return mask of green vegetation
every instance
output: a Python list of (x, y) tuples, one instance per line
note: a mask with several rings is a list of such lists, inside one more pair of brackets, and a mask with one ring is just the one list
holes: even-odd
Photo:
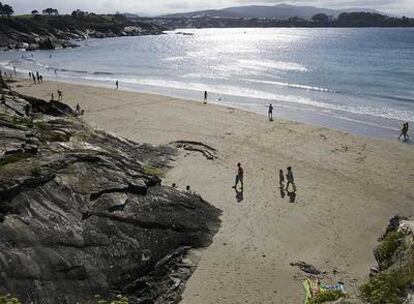
[(29, 153), (17, 153), (13, 154), (7, 155), (1, 159), (0, 160), (0, 167), (2, 167), (8, 164), (15, 163), (25, 159), (27, 159), (33, 156), (33, 154)]
[(330, 290), (325, 292), (323, 292), (309, 300), (309, 304), (319, 304), (327, 302), (332, 302), (345, 297), (345, 295), (343, 292), (336, 290)]
[(32, 168), (31, 171), (31, 175), (35, 177), (37, 177), (41, 175), (41, 168), (39, 164), (35, 164)]
[(154, 176), (163, 177), (164, 175), (163, 171), (160, 169), (150, 165), (144, 165), (144, 172), (145, 174)]
[(7, 122), (18, 125), (22, 125), (28, 127), (33, 127), (33, 123), (31, 119), (26, 117), (21, 117), (13, 116), (2, 113), (0, 113), (0, 119), (2, 119)]
[(406, 292), (414, 281), (414, 266), (412, 263), (408, 263), (400, 267), (391, 271), (382, 272), (373, 278), (371, 278), (369, 282), (361, 286), (360, 290), (361, 292), (361, 297), (364, 302), (372, 304), (402, 304), (406, 295)]
[(386, 269), (391, 266), (392, 262), (392, 258), (398, 250), (404, 250), (404, 234), (400, 231), (390, 231), (386, 236), (382, 242), (378, 247), (376, 251), (377, 259), (382, 269)]
[(381, 271), (366, 283), (360, 287), (361, 298), (364, 302), (372, 304), (400, 304), (404, 303), (408, 291), (414, 282), (414, 248), (407, 246), (408, 242), (412, 242), (404, 232), (400, 231), (389, 231), (377, 248), (375, 252)]
[(12, 295), (8, 295), (4, 296), (0, 295), (0, 304), (21, 304), (21, 302), (16, 298), (10, 296)]
[(104, 299), (99, 295), (97, 295), (95, 296), (96, 304), (127, 304), (129, 303), (127, 298), (122, 296), (123, 295), (117, 295), (115, 299), (109, 301)]

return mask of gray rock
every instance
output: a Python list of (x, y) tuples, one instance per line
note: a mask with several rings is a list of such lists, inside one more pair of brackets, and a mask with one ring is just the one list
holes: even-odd
[[(145, 174), (147, 165), (164, 171), (178, 151), (172, 146), (155, 146), (135, 143), (94, 129), (74, 117), (70, 108), (60, 103), (51, 103), (7, 91), (7, 100), (16, 99), (15, 111), (0, 117), (0, 136), (7, 136), (6, 151), (21, 159), (0, 158), (0, 294), (10, 293), (18, 297), (25, 303), (72, 303), (89, 301), (97, 294), (108, 297), (121, 293), (129, 298), (130, 303), (178, 303), (186, 281), (191, 275), (194, 268), (185, 266), (183, 259), (188, 249), (208, 246), (218, 229), (220, 211), (207, 203), (200, 196), (161, 185), (161, 177)], [(29, 102), (39, 118), (32, 122), (19, 115), (17, 111)], [(24, 148), (17, 154), (14, 150), (19, 146)], [(37, 150), (24, 150), (33, 146)]]

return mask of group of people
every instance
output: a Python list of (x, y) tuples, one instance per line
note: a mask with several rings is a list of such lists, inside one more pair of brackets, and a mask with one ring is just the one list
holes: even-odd
[(409, 140), (408, 129), (409, 131), (409, 123), (407, 122), (408, 123), (404, 123), (399, 136), (398, 139), (401, 139), (402, 136), (404, 138), (403, 141), (406, 142)]
[[(63, 92), (61, 90), (57, 90), (58, 100), (61, 101), (63, 100)], [(55, 101), (55, 96), (53, 92), (51, 94), (51, 101)]]
[(39, 74), (39, 72), (38, 71), (34, 72), (29, 71), (29, 79), (32, 80), (33, 80), (34, 84), (39, 83), (37, 84), (42, 83), (43, 83), (43, 76)]
[[(287, 168), (286, 177), (282, 169), (279, 170), (279, 181), (280, 189), (282, 190), (286, 190), (289, 194), (290, 188), (291, 185), (294, 193), (295, 191), (296, 193), (296, 185), (294, 179), (293, 171), (291, 166)], [(237, 172), (234, 185), (232, 188), (237, 190), (238, 185), (240, 184), (241, 188), (242, 192), (243, 191), (244, 183), (243, 181), (244, 177), (244, 171), (240, 162), (237, 165)], [(285, 187), (284, 183), (285, 181), (285, 177), (287, 182)]]

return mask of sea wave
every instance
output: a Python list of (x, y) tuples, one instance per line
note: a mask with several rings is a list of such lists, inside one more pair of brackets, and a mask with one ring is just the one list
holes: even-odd
[(252, 60), (240, 59), (242, 60), (238, 60), (238, 64), (243, 67), (246, 68), (260, 70), (268, 70), (273, 69), (285, 71), (307, 72), (308, 68), (300, 64), (291, 62), (276, 61), (270, 60)]
[[(171, 80), (155, 79), (150, 78), (134, 79), (119, 79), (119, 82), (127, 84), (176, 89), (183, 90), (199, 91), (201, 92), (207, 89), (208, 91), (217, 95), (224, 95), (265, 100), (269, 102), (277, 102), (295, 104), (300, 104), (302, 109), (308, 108), (318, 108), (322, 110), (342, 112), (346, 112), (359, 115), (366, 115), (388, 119), (400, 120), (414, 122), (414, 112), (407, 110), (401, 110), (383, 106), (379, 107), (366, 105), (350, 105), (317, 101), (307, 97), (294, 95), (282, 95), (255, 89), (226, 85), (207, 85), (203, 83), (191, 82), (183, 82)], [(117, 79), (111, 78), (102, 78), (86, 77), (84, 79), (100, 81), (114, 81)], [(258, 106), (263, 106), (258, 103)]]
[(286, 87), (292, 88), (303, 89), (307, 90), (323, 92), (334, 93), (341, 93), (338, 91), (332, 90), (330, 89), (312, 86), (303, 85), (290, 83), (282, 82), (271, 81), (261, 80), (247, 79), (243, 79), (246, 81), (256, 83), (268, 84)]

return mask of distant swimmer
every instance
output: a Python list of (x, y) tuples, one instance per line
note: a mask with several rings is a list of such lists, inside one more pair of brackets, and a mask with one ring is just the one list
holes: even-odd
[(119, 88), (119, 83), (117, 79), (115, 83), (116, 89), (117, 91)]
[(268, 117), (269, 121), (273, 121), (273, 106), (271, 103), (268, 108), (269, 108), (268, 113)]
[(206, 90), (204, 93), (204, 104), (207, 104), (208, 98), (208, 93)]

